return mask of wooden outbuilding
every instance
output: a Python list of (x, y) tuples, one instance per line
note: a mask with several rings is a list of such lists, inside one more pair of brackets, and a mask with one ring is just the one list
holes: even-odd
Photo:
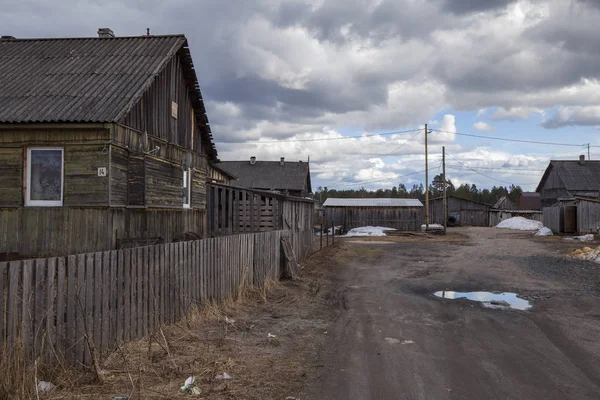
[[(489, 211), (491, 206), (487, 204), (455, 196), (447, 196), (448, 218), (448, 226), (489, 226)], [(439, 197), (430, 200), (430, 223), (444, 224), (444, 215), (443, 198)]]
[[(106, 29), (96, 38), (32, 39), (3, 38), (0, 42), (0, 212), (0, 257), (40, 257), (109, 250), (137, 243), (171, 242), (185, 236), (206, 237), (206, 184), (209, 165), (218, 161), (207, 116), (186, 37), (182, 35), (117, 37)], [(231, 175), (223, 171), (223, 176), (229, 179)]]
[(420, 227), (424, 220), (424, 208), (422, 203), (417, 199), (385, 198), (328, 198), (324, 203), (324, 216), (327, 226), (333, 224), (336, 226), (341, 226), (343, 231), (347, 231), (353, 228), (368, 226), (378, 226), (397, 229), (403, 231), (415, 231), (420, 230)]

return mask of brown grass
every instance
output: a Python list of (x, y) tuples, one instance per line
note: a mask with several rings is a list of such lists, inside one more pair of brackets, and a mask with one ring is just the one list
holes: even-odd
[[(155, 332), (145, 339), (121, 345), (102, 363), (105, 383), (101, 384), (94, 381), (92, 372), (78, 375), (72, 384), (68, 380), (52, 381), (60, 389), (51, 394), (41, 395), (41, 399), (109, 398), (129, 392), (132, 399), (187, 398), (191, 396), (179, 389), (189, 376), (195, 376), (197, 386), (201, 391), (200, 399), (284, 399), (288, 396), (299, 396), (307, 382), (319, 373), (319, 359), (326, 338), (324, 334), (332, 317), (330, 296), (331, 282), (330, 270), (336, 266), (325, 261), (328, 255), (338, 250), (331, 246), (304, 262), (304, 270), (297, 280), (280, 282), (268, 279), (261, 288), (241, 286), (235, 300), (231, 298), (220, 303), (210, 302), (191, 310), (185, 319)], [(232, 380), (217, 380), (216, 376), (227, 372)], [(268, 339), (268, 333), (277, 337)], [(36, 394), (28, 390), (27, 395)]]

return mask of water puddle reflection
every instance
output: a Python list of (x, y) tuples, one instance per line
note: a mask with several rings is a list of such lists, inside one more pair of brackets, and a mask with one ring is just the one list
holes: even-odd
[(506, 309), (527, 310), (532, 307), (528, 301), (518, 297), (516, 293), (503, 293), (481, 292), (465, 292), (443, 291), (439, 291), (434, 293), (435, 296), (448, 299), (456, 299), (465, 298), (469, 300), (481, 302), (484, 307), (496, 309)]

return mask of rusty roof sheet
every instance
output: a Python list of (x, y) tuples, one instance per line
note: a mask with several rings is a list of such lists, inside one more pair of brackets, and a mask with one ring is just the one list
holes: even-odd
[(34, 39), (0, 39), (0, 123), (69, 122), (115, 122), (127, 112), (171, 57), (187, 43), (183, 35), (153, 36), (102, 38)]

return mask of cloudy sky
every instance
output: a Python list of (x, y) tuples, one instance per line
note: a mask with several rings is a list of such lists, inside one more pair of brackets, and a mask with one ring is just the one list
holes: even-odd
[[(591, 144), (591, 158), (600, 158), (600, 1), (592, 0), (174, 0), (101, 0), (0, 0), (0, 34), (27, 37), (95, 36), (98, 27), (111, 27), (118, 36), (141, 35), (148, 26), (153, 34), (184, 33), (188, 38), (221, 160), (246, 159), (253, 155), (261, 159), (311, 160), (314, 187), (373, 188), (423, 182), (425, 173), (423, 123), (436, 130), (429, 135), (431, 174), (439, 172), (442, 145), (448, 150), (448, 176), (456, 183), (469, 182), (484, 187), (514, 183), (533, 190), (550, 158), (574, 159), (588, 151), (583, 145)], [(557, 143), (562, 145), (527, 143), (522, 141)]]

